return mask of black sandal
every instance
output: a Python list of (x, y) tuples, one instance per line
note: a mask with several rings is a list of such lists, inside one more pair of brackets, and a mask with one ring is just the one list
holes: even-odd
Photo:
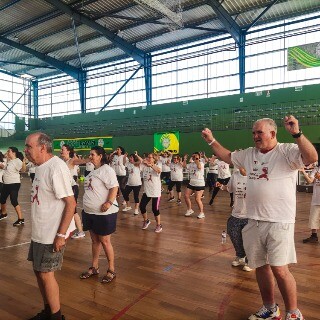
[(84, 272), (80, 275), (80, 279), (86, 279), (90, 278), (90, 277), (95, 275), (99, 275), (99, 267), (95, 268), (96, 267), (91, 267), (87, 270), (89, 271)]
[(116, 278), (116, 274), (115, 272), (110, 270), (109, 268), (107, 271), (107, 274), (102, 278), (101, 282), (104, 283), (109, 283), (115, 279)]

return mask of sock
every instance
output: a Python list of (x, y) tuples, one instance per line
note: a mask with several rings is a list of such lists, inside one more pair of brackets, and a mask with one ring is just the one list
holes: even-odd
[(312, 232), (311, 237), (313, 237), (317, 238), (318, 236), (317, 237), (317, 232), (313, 233), (315, 232)]
[(276, 307), (276, 304), (274, 303), (272, 304), (265, 304), (265, 306), (268, 310), (273, 309), (277, 308)]
[(301, 313), (299, 309), (293, 309), (295, 310), (290, 310), (286, 311), (286, 313), (293, 314), (298, 315), (296, 316), (301, 316)]
[(49, 304), (45, 304), (44, 306), (44, 310), (46, 314), (50, 316), (51, 314), (51, 310)]
[(50, 320), (62, 320), (62, 316), (61, 311), (60, 309), (59, 311), (53, 314), (51, 314)]

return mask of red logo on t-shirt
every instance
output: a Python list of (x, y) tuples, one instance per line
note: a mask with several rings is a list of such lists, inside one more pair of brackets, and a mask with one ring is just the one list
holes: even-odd
[(37, 184), (35, 187), (35, 191), (36, 191), (35, 195), (32, 196), (31, 202), (32, 202), (33, 204), (36, 199), (38, 206), (40, 203), (39, 204), (38, 193), (39, 187)]
[(263, 173), (259, 175), (258, 179), (266, 179), (267, 181), (269, 180), (268, 175), (268, 167), (263, 167), (262, 170)]

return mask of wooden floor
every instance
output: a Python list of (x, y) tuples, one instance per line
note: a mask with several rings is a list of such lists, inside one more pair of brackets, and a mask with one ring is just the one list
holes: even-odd
[[(95, 277), (85, 280), (79, 280), (79, 274), (90, 266), (91, 250), (91, 243), (88, 235), (83, 239), (69, 241), (67, 247), (62, 271), (56, 273), (60, 285), (62, 308), (67, 320), (108, 319), (139, 320), (164, 319), (215, 319), (238, 320), (246, 319), (250, 313), (259, 309), (262, 304), (255, 279), (255, 271), (248, 273), (230, 266), (235, 253), (229, 239), (225, 245), (221, 245), (221, 233), (224, 229), (230, 212), (228, 195), (225, 191), (219, 193), (213, 206), (208, 206), (209, 194), (207, 190), (204, 198), (206, 218), (198, 221), (195, 214), (190, 218), (183, 217), (186, 209), (185, 203), (179, 207), (174, 203), (167, 203), (167, 195), (163, 195), (161, 206), (161, 217), (164, 231), (159, 234), (153, 232), (155, 225), (153, 218), (149, 229), (141, 230), (141, 216), (133, 216), (131, 212), (119, 213), (117, 231), (112, 238), (115, 251), (117, 278), (111, 284), (102, 284)], [(0, 320), (26, 319), (37, 313), (42, 307), (41, 299), (31, 265), (26, 259), (30, 238), (30, 206), (29, 202), (30, 180), (24, 176), (19, 199), (27, 222), (24, 227), (15, 228), (11, 224), (17, 219), (12, 207), (8, 205), (9, 218), (0, 222)], [(298, 286), (299, 306), (307, 320), (320, 320), (320, 245), (302, 244), (302, 239), (310, 234), (307, 225), (311, 198), (311, 194), (298, 192), (298, 208), (296, 228), (296, 245), (298, 257), (298, 264), (291, 267)], [(106, 269), (105, 257), (101, 256), (100, 268), (103, 274)], [(284, 306), (277, 289), (277, 300), (283, 313)]]

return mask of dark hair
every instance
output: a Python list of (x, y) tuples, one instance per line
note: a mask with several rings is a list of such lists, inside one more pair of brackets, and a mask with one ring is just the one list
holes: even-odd
[(108, 157), (104, 149), (105, 148), (103, 148), (99, 146), (95, 146), (90, 149), (94, 151), (95, 151), (97, 155), (102, 155), (101, 161), (101, 165), (108, 164)]
[(10, 149), (16, 156), (16, 157), (22, 161), (23, 161), (24, 157), (22, 153), (15, 147), (10, 147), (7, 149)]
[(52, 139), (46, 134), (41, 132), (39, 133), (38, 134), (38, 138), (37, 142), (39, 146), (44, 145), (46, 146), (46, 149), (48, 153), (52, 153), (53, 152), (52, 143)]
[(125, 149), (123, 147), (119, 146), (116, 148), (119, 148), (121, 151), (122, 156), (124, 153), (125, 155)]
[(140, 161), (139, 160), (136, 154), (132, 153), (134, 154), (130, 154), (129, 157), (133, 157), (134, 161), (136, 162)]
[(69, 153), (70, 158), (73, 158), (74, 156), (74, 148), (69, 145), (65, 144), (62, 146), (65, 147)]
[(200, 152), (195, 152), (193, 153), (192, 154), (192, 155), (196, 155), (195, 154), (199, 156), (200, 157), (201, 157)]
[(0, 150), (0, 162), (3, 162), (4, 160), (4, 156), (2, 152)]

